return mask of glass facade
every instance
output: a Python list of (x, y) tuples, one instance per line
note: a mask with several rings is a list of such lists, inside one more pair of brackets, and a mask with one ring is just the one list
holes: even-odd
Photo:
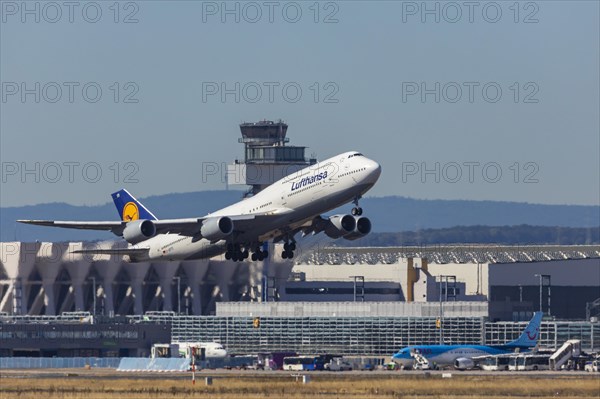
[(246, 147), (246, 162), (305, 162), (304, 154), (305, 150), (305, 147), (300, 147), (290, 146), (286, 147), (280, 146), (270, 146), (266, 147)]
[[(259, 327), (255, 327), (253, 317), (180, 316), (172, 319), (172, 338), (175, 342), (198, 341), (216, 341), (222, 343), (231, 354), (244, 354), (262, 352), (292, 351), (302, 354), (331, 353), (343, 355), (370, 356), (388, 356), (405, 346), (420, 344), (440, 344), (440, 340), (445, 344), (479, 344), (500, 345), (517, 338), (528, 322), (486, 322), (482, 317), (445, 317), (441, 329), (436, 328), (436, 317), (260, 317)], [(600, 346), (600, 324), (585, 322), (543, 322), (541, 332), (541, 346), (548, 349), (558, 349), (567, 339), (580, 339), (584, 351), (598, 350)]]

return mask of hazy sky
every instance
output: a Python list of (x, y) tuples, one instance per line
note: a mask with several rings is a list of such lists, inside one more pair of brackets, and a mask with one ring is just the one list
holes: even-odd
[(600, 199), (599, 3), (595, 1), (479, 2), (395, 2), (391, 1), (283, 2), (105, 1), (91, 2), (13, 2), (1, 0), (0, 77), (2, 84), (0, 111), (2, 178), (1, 207), (59, 201), (80, 204), (108, 203), (110, 193), (124, 186), (140, 197), (156, 194), (225, 188), (222, 176), (202, 174), (207, 167), (229, 162), (243, 155), (238, 126), (239, 122), (281, 118), (289, 124), (290, 143), (308, 146), (307, 155), (315, 154), (320, 160), (347, 150), (358, 150), (383, 164), (382, 178), (369, 195), (397, 195), (433, 199), (483, 199), (541, 203), (599, 205)]

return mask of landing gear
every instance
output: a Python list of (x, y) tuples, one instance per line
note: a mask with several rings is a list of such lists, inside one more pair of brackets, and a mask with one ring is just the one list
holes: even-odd
[(358, 207), (354, 207), (353, 209), (352, 207), (351, 214), (354, 216), (358, 216), (362, 215), (363, 211), (362, 208)]
[(268, 257), (268, 251), (261, 249), (261, 246), (257, 246), (254, 250), (252, 254), (251, 259), (253, 261), (262, 261)]
[[(224, 255), (226, 260), (231, 260), (235, 262), (239, 261), (243, 261), (249, 258), (253, 261), (262, 261), (268, 257), (267, 245), (258, 244), (260, 245), (252, 244), (243, 244), (243, 246), (239, 244), (234, 244), (232, 243), (227, 245), (227, 249)], [(251, 254), (248, 248), (254, 248)]]
[(358, 196), (357, 197), (356, 196), (352, 202), (356, 206), (352, 208), (351, 213), (354, 216), (358, 216), (362, 215), (363, 211), (361, 207), (359, 205), (359, 199), (362, 197)]
[(283, 248), (284, 246), (284, 250), (282, 253), (282, 258), (285, 259), (292, 259), (294, 256), (294, 252), (292, 252), (296, 250), (296, 243), (293, 241), (289, 242), (284, 243)]
[(236, 262), (238, 261), (242, 261), (248, 258), (249, 256), (249, 251), (246, 249), (242, 250), (240, 245), (238, 244), (230, 244), (227, 246), (227, 250), (225, 253), (225, 258), (228, 260), (232, 260)]

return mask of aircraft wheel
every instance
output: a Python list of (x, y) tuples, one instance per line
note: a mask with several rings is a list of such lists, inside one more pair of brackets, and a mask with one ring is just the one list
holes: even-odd
[(228, 251), (226, 252), (225, 253), (225, 259), (227, 260), (231, 260), (232, 257), (230, 252)]
[(357, 214), (358, 216), (362, 215), (363, 211), (362, 208), (358, 207), (357, 210)]
[(353, 209), (352, 207), (351, 213), (353, 216), (357, 216), (358, 214), (358, 208), (354, 207)]
[(283, 258), (281, 259), (287, 259), (288, 255), (287, 249), (286, 251), (285, 249), (282, 253), (281, 257)]
[(257, 253), (252, 253), (251, 258), (252, 261), (257, 261), (259, 257), (258, 257)]
[(289, 248), (290, 251), (295, 251), (296, 249), (296, 244), (297, 243), (294, 242), (290, 243)]
[(246, 250), (244, 250), (241, 254), (242, 259), (247, 259), (249, 256), (249, 252), (246, 248)]

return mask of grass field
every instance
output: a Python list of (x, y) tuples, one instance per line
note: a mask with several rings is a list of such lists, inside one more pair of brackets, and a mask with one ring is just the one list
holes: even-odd
[(175, 378), (163, 374), (142, 378), (119, 375), (115, 377), (86, 377), (84, 372), (70, 377), (54, 378), (42, 377), (38, 378), (10, 376), (3, 375), (0, 379), (0, 399), (18, 398), (22, 399), (35, 398), (101, 399), (110, 398), (128, 399), (147, 398), (221, 398), (225, 399), (284, 398), (312, 398), (316, 397), (331, 398), (454, 398), (458, 399), (471, 398), (502, 399), (512, 398), (600, 398), (600, 378), (570, 376), (534, 377), (505, 375), (493, 376), (465, 376), (455, 375), (449, 379), (442, 379), (439, 375), (430, 377), (400, 374), (364, 376), (347, 374), (343, 376), (328, 374), (312, 375), (310, 383), (304, 385), (288, 375), (279, 375), (275, 377), (232, 375), (215, 377), (212, 385), (206, 386), (202, 375), (193, 386), (190, 379)]

